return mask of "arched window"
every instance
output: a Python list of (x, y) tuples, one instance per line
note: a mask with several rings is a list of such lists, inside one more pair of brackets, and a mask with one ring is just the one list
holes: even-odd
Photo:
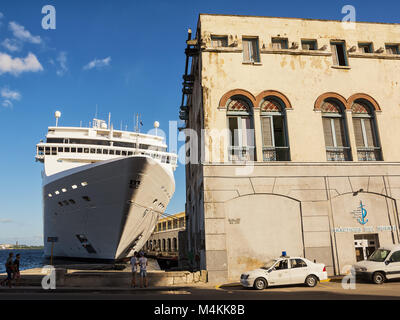
[(285, 108), (284, 104), (278, 97), (269, 96), (264, 99), (260, 106), (261, 116), (262, 141), (263, 143), (263, 161), (290, 161), (289, 151), (289, 147), (287, 135), (287, 130)]
[(169, 237), (167, 241), (168, 249), (168, 250), (166, 251), (171, 252), (171, 240)]
[(359, 100), (355, 100), (352, 106), (352, 118), (357, 149), (358, 161), (378, 161), (382, 159), (380, 145), (378, 137), (374, 110), (370, 103), (366, 100), (362, 99), (357, 99)]
[(344, 115), (345, 108), (339, 100), (331, 98), (326, 98), (323, 102), (321, 106), (323, 126), (326, 149), (327, 159), (329, 161), (347, 161), (351, 160), (351, 156), (347, 131)]
[(229, 142), (229, 160), (234, 161), (255, 160), (254, 126), (253, 121), (252, 104), (245, 96), (235, 96), (230, 99), (227, 106), (227, 111), (228, 125), (230, 133)]

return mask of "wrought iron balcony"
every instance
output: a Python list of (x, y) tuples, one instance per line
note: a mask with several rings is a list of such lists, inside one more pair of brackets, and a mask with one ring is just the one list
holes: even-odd
[(351, 160), (350, 151), (350, 147), (326, 147), (327, 160), (330, 161), (347, 161)]
[(289, 147), (263, 147), (263, 161), (289, 161)]
[(357, 151), (358, 161), (381, 161), (382, 159), (381, 152), (381, 148), (379, 147), (369, 147), (367, 148), (357, 148)]
[(228, 147), (229, 157), (229, 161), (254, 161), (255, 157), (255, 147), (253, 146), (230, 146)]

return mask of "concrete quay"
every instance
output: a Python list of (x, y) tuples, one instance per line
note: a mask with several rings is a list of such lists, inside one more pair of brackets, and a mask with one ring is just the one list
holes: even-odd
[[(100, 266), (96, 270), (92, 270), (93, 266), (88, 270), (82, 267), (79, 269), (72, 269), (56, 267), (55, 271), (56, 287), (94, 288), (98, 287), (121, 288), (126, 288), (131, 286), (132, 274), (128, 268), (121, 270), (109, 270)], [(203, 270), (194, 272), (186, 271), (173, 271), (151, 270), (147, 272), (149, 287), (164, 287), (180, 285), (187, 285), (207, 282), (207, 271)], [(46, 273), (42, 268), (35, 268), (21, 271), (21, 277), (19, 285), (24, 287), (35, 286), (41, 286), (42, 280), (46, 275), (50, 274), (50, 271)], [(139, 274), (136, 274), (137, 286), (140, 282)], [(7, 275), (3, 274), (0, 277), (4, 277)]]

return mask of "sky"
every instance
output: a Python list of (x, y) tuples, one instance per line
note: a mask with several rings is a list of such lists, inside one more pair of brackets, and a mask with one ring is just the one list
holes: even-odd
[[(41, 180), (42, 163), (35, 162), (35, 145), (44, 138), (48, 127), (55, 124), (54, 113), (58, 109), (63, 113), (58, 125), (72, 126), (87, 125), (97, 113), (98, 117), (107, 120), (110, 111), (115, 128), (123, 127), (133, 131), (135, 114), (139, 112), (143, 125), (140, 131), (149, 132), (156, 120), (160, 122), (160, 128), (167, 132), (169, 121), (178, 121), (185, 57), (184, 52), (188, 27), (195, 31), (199, 13), (231, 14), (343, 20), (342, 7), (347, 4), (356, 7), (356, 21), (400, 23), (400, 1), (394, 1), (269, 1), (204, 0), (200, 1), (150, 1), (116, 0), (112, 1), (38, 0), (0, 0), (0, 124), (3, 145), (0, 160), (0, 243), (15, 243), (37, 245), (43, 243)], [(185, 167), (181, 163), (175, 173), (176, 191), (166, 211), (169, 215), (185, 209)], [(42, 7), (49, 4), (55, 7), (56, 24), (55, 29), (43, 29), (42, 24)]]

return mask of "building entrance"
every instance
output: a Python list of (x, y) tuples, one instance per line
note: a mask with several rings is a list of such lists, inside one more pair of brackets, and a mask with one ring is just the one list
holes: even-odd
[(365, 234), (363, 235), (355, 235), (354, 238), (354, 247), (355, 245), (356, 258), (357, 262), (362, 260), (366, 260), (378, 247), (379, 249), (379, 239), (377, 234)]

